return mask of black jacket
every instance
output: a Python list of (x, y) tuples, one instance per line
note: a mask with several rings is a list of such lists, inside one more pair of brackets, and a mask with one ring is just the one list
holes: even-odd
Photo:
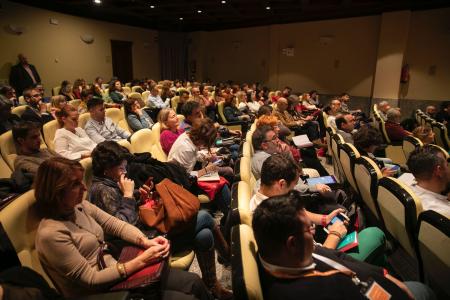
[[(23, 64), (19, 63), (11, 68), (9, 81), (12, 87), (14, 87), (18, 96), (22, 95), (24, 90), (34, 85), (33, 81), (31, 77), (22, 65)], [(29, 66), (37, 83), (41, 83), (41, 79), (34, 65), (29, 64)]]

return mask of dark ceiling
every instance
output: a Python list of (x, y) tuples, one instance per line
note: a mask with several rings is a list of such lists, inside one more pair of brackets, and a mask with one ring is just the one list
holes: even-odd
[(182, 31), (186, 32), (203, 30), (207, 31), (274, 24), (308, 21), (379, 14), (388, 11), (408, 9), (415, 10), (436, 8), (450, 6), (450, 0), (311, 0), (225, 0), (170, 0), (100, 0), (102, 4), (95, 4), (93, 0), (42, 0), (38, 1), (16, 0), (21, 3), (64, 13), (118, 23), (166, 31)]

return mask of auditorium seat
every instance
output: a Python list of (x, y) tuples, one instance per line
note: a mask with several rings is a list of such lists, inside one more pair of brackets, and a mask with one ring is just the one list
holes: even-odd
[(443, 148), (437, 145), (433, 144), (429, 144), (429, 146), (434, 148), (440, 151), (446, 160), (448, 160), (450, 156), (448, 152), (449, 151), (447, 151)]
[(175, 111), (177, 111), (177, 107), (179, 102), (180, 97), (178, 96), (174, 96), (173, 98), (172, 96), (170, 103), (171, 101), (171, 108)]
[(437, 145), (440, 146), (448, 151), (450, 150), (450, 141), (448, 137), (448, 133), (447, 128), (444, 124), (438, 122), (434, 122), (432, 125), (432, 129), (435, 135), (435, 140)]
[(344, 181), (344, 175), (340, 161), (339, 157), (340, 153), (340, 147), (344, 142), (342, 136), (338, 134), (335, 134), (331, 136), (331, 142), (332, 148), (331, 146), (332, 151), (332, 155), (334, 174), (339, 183), (343, 183)]
[(80, 115), (79, 114), (78, 125), (79, 127), (84, 129), (85, 126), (87, 122), (90, 118), (90, 114), (91, 113), (88, 112), (84, 113)]
[(118, 123), (117, 123), (119, 127), (120, 127), (125, 130), (126, 130), (131, 133), (133, 133), (133, 131), (129, 125), (128, 122), (125, 111), (124, 107), (123, 105), (120, 109), (122, 115), (122, 119), (120, 119)]
[(259, 275), (258, 264), (257, 245), (253, 233), (252, 228), (244, 224), (235, 226), (232, 228), (231, 239), (231, 250), (232, 254), (231, 258), (232, 270), (232, 287), (235, 300), (236, 299), (261, 300), (263, 299), (263, 295)]
[(146, 128), (138, 131), (133, 134), (130, 139), (131, 145), (131, 152), (134, 153), (143, 153), (145, 152), (150, 153), (152, 147), (154, 143), (154, 138), (152, 132), (152, 130)]
[[(144, 91), (141, 96), (142, 96), (142, 99), (144, 103), (145, 104), (150, 94), (150, 91)], [(156, 121), (155, 119), (154, 121)]]
[(423, 143), (417, 138), (413, 136), (408, 136), (403, 139), (403, 141), (402, 148), (406, 159), (408, 159), (410, 154), (415, 150), (421, 148), (423, 145)]
[(10, 178), (11, 174), (12, 174), (12, 170), (3, 158), (4, 157), (0, 156), (0, 178)]
[(123, 86), (122, 88), (123, 92), (127, 95), (131, 93), (131, 88), (128, 86)]
[(61, 88), (61, 86), (57, 86), (57, 87), (52, 88), (52, 96), (54, 96), (59, 95)]
[(44, 140), (46, 144), (49, 149), (53, 150), (55, 149), (54, 144), (54, 139), (56, 131), (59, 127), (59, 124), (57, 120), (53, 120), (43, 125), (43, 134)]
[(358, 193), (358, 188), (355, 181), (354, 174), (354, 167), (356, 159), (360, 157), (359, 151), (355, 147), (354, 145), (347, 143), (343, 143), (340, 147), (339, 153), (339, 158), (342, 168), (344, 174), (347, 181), (353, 189), (355, 191)]
[(378, 119), (380, 127), (379, 128), (383, 138), (387, 146), (385, 149), (385, 153), (386, 157), (391, 159), (393, 163), (397, 164), (401, 166), (405, 166), (406, 160), (406, 158), (402, 148), (402, 144), (400, 142), (398, 143), (392, 143), (386, 131), (385, 124), (384, 120)]
[(132, 86), (131, 89), (131, 93), (135, 93), (137, 90), (141, 88), (141, 86)]
[(67, 103), (73, 106), (78, 109), (79, 106), (81, 102), (81, 99), (73, 99), (75, 100), (71, 100)]
[(11, 113), (17, 115), (19, 117), (23, 116), (22, 115), (25, 111), (28, 106), (26, 105), (22, 105), (20, 106), (19, 106), (12, 108)]
[(382, 174), (379, 168), (375, 162), (371, 159), (362, 155), (361, 157), (357, 158), (354, 168), (354, 173), (355, 181), (359, 191), (362, 200), (366, 207), (370, 210), (370, 214), (379, 222), (381, 223), (381, 218), (378, 207), (377, 201), (378, 185), (378, 181), (382, 178)]
[(397, 179), (390, 177), (384, 177), (379, 180), (377, 203), (378, 202), (384, 226), (391, 237), (413, 258), (417, 258), (417, 249), (415, 239), (418, 215), (422, 212), (422, 205), (420, 199), (407, 186)]
[(421, 280), (429, 283), (431, 287), (437, 293), (438, 299), (450, 298), (450, 287), (449, 283), (450, 273), (450, 221), (447, 217), (442, 215), (435, 211), (428, 210), (423, 212), (419, 215), (418, 226), (418, 243)]
[(225, 118), (224, 111), (224, 101), (220, 101), (217, 105), (217, 111), (219, 118), (220, 123), (232, 130), (237, 130), (242, 131), (242, 125), (241, 127), (242, 122), (240, 121), (234, 122), (230, 122)]
[[(17, 156), (17, 152), (13, 138), (11, 130), (4, 133), (0, 136), (0, 148), (2, 156), (5, 161), (14, 172), (14, 161)], [(41, 139), (41, 144), (40, 148), (47, 148), (47, 146), (43, 141), (42, 136)]]

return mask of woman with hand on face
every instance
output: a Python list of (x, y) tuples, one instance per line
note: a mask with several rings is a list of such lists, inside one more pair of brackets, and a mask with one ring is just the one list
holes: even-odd
[(114, 80), (110, 82), (109, 87), (109, 95), (112, 101), (117, 104), (123, 104), (127, 97), (125, 93), (122, 88), (121, 83), (119, 80)]
[(77, 160), (90, 157), (92, 150), (98, 145), (93, 141), (91, 140), (84, 130), (78, 126), (78, 118), (79, 116), (77, 108), (71, 105), (67, 104), (62, 107), (60, 111), (56, 112), (56, 115), (60, 128), (56, 130), (54, 141), (55, 152), (69, 159)]
[[(83, 201), (83, 195), (86, 189), (82, 181), (84, 171), (80, 163), (63, 158), (56, 158), (43, 162), (39, 168), (35, 183), (36, 208), (42, 219), (37, 230), (36, 241), (36, 249), (40, 260), (46, 272), (60, 292), (67, 298), (80, 297), (97, 293), (108, 292), (109, 288), (115, 284), (126, 279), (130, 275), (162, 259), (168, 257), (170, 248), (169, 241), (162, 237), (149, 239), (137, 228), (110, 215), (96, 206), (87, 201)], [(210, 299), (209, 294), (197, 275), (179, 270), (168, 268), (167, 273), (162, 276), (161, 290), (157, 287), (147, 287), (146, 296), (150, 299)], [(125, 263), (118, 263), (114, 257), (109, 254), (103, 256), (106, 267), (100, 271), (97, 260), (99, 248), (105, 243), (105, 235), (115, 237), (145, 249), (143, 253)], [(131, 184), (124, 183), (128, 190)]]
[(127, 119), (128, 124), (133, 131), (137, 131), (141, 129), (147, 128), (149, 129), (155, 124), (151, 118), (141, 107), (139, 101), (135, 98), (128, 98), (124, 103), (125, 114)]
[[(134, 197), (135, 185), (134, 181), (126, 177), (127, 169), (127, 160), (131, 155), (127, 149), (111, 141), (106, 141), (99, 144), (94, 150), (92, 154), (92, 161), (94, 177), (89, 192), (89, 200), (103, 210), (121, 220), (144, 229), (147, 226), (140, 222), (139, 216), (138, 205), (139, 200)], [(202, 278), (208, 288), (215, 297), (219, 299), (229, 299), (232, 295), (231, 291), (223, 288), (217, 279), (215, 265), (215, 248), (224, 259), (229, 259), (229, 248), (214, 220), (207, 212), (202, 210), (197, 213), (194, 232), (187, 232), (180, 235), (172, 236), (170, 232), (168, 234), (172, 244), (172, 249), (174, 252), (186, 249), (186, 246), (193, 248), (196, 254), (202, 274)], [(150, 187), (144, 186), (140, 188), (148, 191)]]

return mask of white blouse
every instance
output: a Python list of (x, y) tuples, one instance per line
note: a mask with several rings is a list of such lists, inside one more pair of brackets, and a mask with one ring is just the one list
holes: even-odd
[(80, 159), (82, 154), (91, 152), (95, 148), (97, 144), (89, 138), (84, 129), (77, 127), (74, 133), (64, 128), (57, 129), (55, 135), (54, 140), (55, 152), (69, 159), (75, 160)]
[(198, 152), (197, 148), (189, 137), (186, 132), (178, 137), (172, 146), (168, 156), (168, 161), (175, 161), (186, 169), (187, 173), (193, 171), (196, 162), (198, 158)]

